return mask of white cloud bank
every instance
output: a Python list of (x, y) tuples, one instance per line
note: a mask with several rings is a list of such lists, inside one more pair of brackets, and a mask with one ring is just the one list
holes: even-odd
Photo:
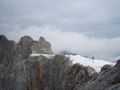
[(19, 32), (7, 32), (6, 34), (9, 39), (12, 39), (18, 41), (18, 40), (21, 36), (28, 35), (32, 37), (33, 39), (38, 40), (40, 36), (42, 36), (46, 38), (46, 39), (52, 43), (52, 46), (55, 53), (57, 53), (61, 51), (62, 50), (68, 50), (73, 52), (78, 53), (85, 56), (94, 56), (98, 58), (110, 59), (111, 58), (115, 57), (120, 54), (120, 37), (114, 38), (108, 39), (110, 38), (99, 38), (89, 37), (83, 33), (73, 32), (68, 31), (64, 31), (56, 27), (48, 25), (44, 25), (39, 27), (36, 26), (32, 26), (28, 28), (24, 29), (20, 29)]

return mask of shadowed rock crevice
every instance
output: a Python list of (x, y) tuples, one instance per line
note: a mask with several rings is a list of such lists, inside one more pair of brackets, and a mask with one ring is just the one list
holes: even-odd
[(48, 58), (44, 57), (45, 56), (40, 56), (40, 59), (39, 57), (37, 58), (32, 57), (34, 58), (30, 58), (26, 61), (25, 62), (25, 66), (26, 74), (25, 72), (26, 76), (28, 90), (44, 90), (45, 82), (44, 83), (45, 79), (45, 76), (44, 78), (45, 74), (45, 66), (48, 62)]

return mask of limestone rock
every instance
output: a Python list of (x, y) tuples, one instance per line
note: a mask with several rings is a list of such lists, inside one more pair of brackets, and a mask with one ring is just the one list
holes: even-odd
[(45, 84), (45, 65), (47, 65), (49, 59), (43, 56), (38, 56), (40, 57), (35, 58), (37, 57), (31, 57), (27, 60), (25, 62), (26, 74), (25, 72), (26, 76), (28, 90), (44, 90)]
[[(53, 57), (48, 58), (44, 56), (37, 56), (29, 57), (29, 56), (32, 52), (35, 53), (52, 53), (50, 42), (46, 41), (42, 36), (39, 41), (34, 41), (31, 37), (27, 36), (22, 37), (18, 43), (17, 44), (13, 41), (9, 41), (4, 35), (0, 35), (0, 90), (120, 90), (120, 61), (118, 61), (116, 65), (112, 67), (108, 65), (103, 66), (100, 73), (96, 73), (94, 69), (88, 66), (86, 67), (79, 64), (72, 64), (71, 60), (67, 57), (63, 55), (56, 55)], [(43, 49), (46, 48), (46, 50)]]
[(17, 49), (16, 50), (19, 55), (21, 55), (21, 57), (25, 58), (30, 57), (28, 56), (32, 53), (31, 48), (31, 47), (33, 43), (33, 39), (31, 37), (27, 36), (23, 36), (19, 41), (17, 45)]
[(106, 68), (105, 69), (106, 66), (103, 67), (105, 68), (101, 70), (103, 71), (101, 72), (97, 75), (96, 79), (95, 79), (92, 81), (87, 81), (89, 82), (85, 85), (81, 87), (78, 85), (76, 86), (77, 88), (73, 90), (120, 90), (120, 67), (117, 63), (115, 66), (111, 68), (112, 67), (108, 68), (110, 67)]
[(15, 49), (15, 45), (16, 45), (14, 41), (9, 41), (4, 35), (0, 35), (0, 90), (15, 90), (15, 86), (16, 88), (15, 83), (15, 77), (13, 67), (14, 59)]
[(35, 53), (44, 54), (53, 54), (52, 48), (51, 44), (47, 41), (46, 41), (44, 37), (40, 37), (39, 42), (38, 41), (34, 41), (32, 47), (31, 45), (32, 53), (37, 54)]
[(75, 88), (79, 83), (79, 86), (82, 86), (83, 85), (93, 77), (95, 73), (96, 73), (94, 69), (90, 67), (85, 67), (79, 64), (74, 64), (71, 68), (68, 74), (69, 79), (70, 81), (69, 82), (69, 86), (67, 90), (71, 90), (75, 89)]
[(31, 37), (27, 36), (23, 36), (20, 40), (17, 45), (16, 52), (23, 58), (28, 58), (31, 53), (34, 54), (53, 54), (52, 48), (50, 43), (49, 42), (44, 39), (46, 38), (40, 37), (39, 41), (34, 41)]
[(101, 68), (101, 72), (105, 71), (103, 72), (105, 72), (113, 68), (111, 65), (105, 65)]

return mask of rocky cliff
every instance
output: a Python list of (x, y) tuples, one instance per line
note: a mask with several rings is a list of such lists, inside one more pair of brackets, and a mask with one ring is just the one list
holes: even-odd
[(32, 51), (32, 53), (35, 53), (33, 54), (37, 53), (44, 54), (42, 53), (47, 54), (53, 54), (52, 47), (51, 49), (51, 44), (47, 41), (46, 41), (44, 37), (40, 37), (39, 41), (34, 41), (31, 47)]
[(1, 35), (0, 38), (0, 90), (16, 90), (14, 88), (16, 87), (15, 83), (16, 79), (15, 81), (14, 66), (13, 68), (14, 61), (15, 49), (16, 45), (14, 41), (9, 41), (5, 36)]
[(34, 41), (31, 37), (27, 36), (22, 37), (18, 43), (16, 43), (13, 41), (9, 41), (4, 35), (0, 35), (0, 90), (120, 90), (120, 64), (119, 62), (113, 67), (109, 65), (106, 65), (102, 68), (100, 73), (96, 73), (94, 69), (90, 67), (86, 67), (79, 64), (72, 64), (72, 63), (69, 58), (63, 55), (57, 55), (50, 57), (46, 57), (41, 55), (39, 56), (30, 56), (31, 53), (36, 54), (36, 53), (43, 54), (52, 54), (51, 44), (42, 37), (41, 36), (39, 41)]

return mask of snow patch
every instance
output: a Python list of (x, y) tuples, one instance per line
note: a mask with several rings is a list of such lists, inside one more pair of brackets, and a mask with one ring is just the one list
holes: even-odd
[(102, 67), (107, 64), (111, 65), (115, 65), (115, 63), (109, 61), (103, 60), (92, 59), (83, 57), (79, 55), (67, 55), (65, 56), (69, 57), (73, 64), (78, 63), (84, 66), (88, 66), (92, 67), (97, 71), (95, 72), (100, 72), (101, 68)]
[(51, 58), (55, 56), (56, 55), (46, 54), (30, 54), (30, 57), (33, 57), (44, 56), (48, 58)]

